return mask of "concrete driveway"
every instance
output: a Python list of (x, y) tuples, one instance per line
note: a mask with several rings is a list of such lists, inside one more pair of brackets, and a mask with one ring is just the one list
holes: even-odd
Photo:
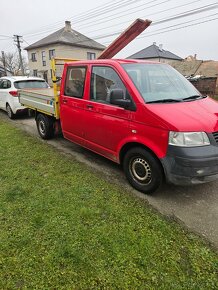
[[(42, 141), (50, 144), (62, 152), (71, 155), (79, 161), (87, 164), (91, 168), (100, 172), (103, 177), (122, 186), (124, 191), (126, 190), (130, 191), (141, 198), (146, 200), (149, 204), (163, 214), (179, 221), (183, 224), (190, 230), (202, 236), (218, 249), (218, 181), (201, 185), (185, 187), (169, 185), (164, 185), (155, 195), (151, 196), (145, 195), (133, 189), (126, 180), (122, 171), (118, 165), (104, 158), (89, 151), (66, 140), (61, 137), (56, 137), (55, 139), (47, 141)], [(4, 119), (8, 121), (15, 126), (19, 127), (31, 134), (39, 137), (37, 131), (34, 119), (22, 117), (15, 120), (9, 120), (4, 112), (0, 111), (0, 121)]]

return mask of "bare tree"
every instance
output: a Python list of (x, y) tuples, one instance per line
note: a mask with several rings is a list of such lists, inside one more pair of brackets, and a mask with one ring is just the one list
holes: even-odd
[[(6, 69), (12, 73), (14, 75), (19, 75), (21, 73), (20, 68), (21, 70), (19, 58), (17, 54), (15, 53), (5, 53), (5, 63)], [(27, 63), (24, 57), (22, 57), (23, 61), (24, 68), (24, 72), (27, 68)], [(3, 63), (2, 56), (0, 56), (0, 62)]]

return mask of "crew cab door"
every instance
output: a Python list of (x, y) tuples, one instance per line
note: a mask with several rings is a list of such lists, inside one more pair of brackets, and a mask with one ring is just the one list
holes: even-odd
[(85, 131), (86, 147), (115, 161), (117, 158), (116, 153), (120, 144), (130, 133), (130, 123), (131, 111), (110, 103), (110, 91), (117, 88), (122, 89), (125, 93), (126, 96), (128, 92), (119, 76), (115, 70), (108, 66), (93, 65), (90, 69), (89, 73), (91, 74), (90, 79), (90, 97), (85, 106), (86, 115), (85, 118), (87, 126), (86, 125)]
[(64, 87), (64, 91), (60, 97), (60, 116), (62, 131), (65, 138), (70, 140), (81, 145), (84, 145), (84, 137), (85, 123), (84, 114), (85, 102), (84, 100), (85, 96), (86, 76), (87, 66), (68, 66), (67, 69)]

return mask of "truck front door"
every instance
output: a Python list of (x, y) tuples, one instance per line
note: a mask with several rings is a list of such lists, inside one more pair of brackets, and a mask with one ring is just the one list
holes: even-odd
[(87, 124), (85, 131), (86, 147), (112, 160), (116, 161), (117, 157), (116, 155), (119, 144), (130, 134), (130, 117), (132, 112), (121, 107), (110, 104), (110, 90), (119, 88), (123, 90), (126, 97), (130, 97), (122, 81), (116, 71), (112, 68), (108, 66), (97, 66), (92, 66), (90, 73), (91, 73), (90, 88), (90, 98), (87, 102), (85, 107), (86, 113), (85, 119)]

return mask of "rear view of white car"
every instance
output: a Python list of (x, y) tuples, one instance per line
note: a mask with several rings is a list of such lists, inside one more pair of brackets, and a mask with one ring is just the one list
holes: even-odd
[(44, 88), (48, 88), (49, 86), (45, 80), (41, 78), (35, 77), (16, 76), (13, 76), (9, 77), (4, 77), (0, 78), (0, 109), (2, 109), (6, 111), (8, 115), (9, 118), (13, 119), (17, 114), (24, 113), (27, 109), (19, 103), (18, 94), (18, 90), (21, 89), (26, 89), (33, 88), (37, 89)]

